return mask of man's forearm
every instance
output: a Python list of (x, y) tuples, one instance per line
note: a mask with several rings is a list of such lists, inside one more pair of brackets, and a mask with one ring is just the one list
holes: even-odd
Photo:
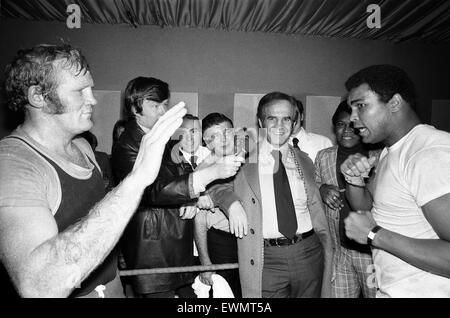
[(237, 201), (240, 202), (240, 197), (234, 193), (233, 186), (232, 182), (225, 182), (227, 183), (216, 184), (207, 190), (207, 193), (210, 197), (214, 205), (215, 206), (219, 207), (221, 211), (225, 214), (228, 219), (229, 215), (229, 210), (232, 204)]
[(430, 272), (434, 274), (450, 278), (450, 242), (439, 239), (416, 239), (407, 237), (385, 229), (382, 229), (377, 232), (373, 241), (373, 246), (386, 251), (398, 257), (407, 263), (426, 271)]
[(145, 186), (137, 183), (134, 177), (130, 175), (124, 179), (122, 183), (105, 196), (105, 198), (94, 206), (86, 217), (36, 248), (31, 254), (29, 261), (24, 266), (25, 277), (19, 281), (24, 285), (18, 287), (21, 294), (26, 297), (66, 297), (102, 262), (115, 246), (129, 220), (135, 211), (138, 205)]
[(360, 187), (347, 184), (346, 187), (346, 197), (349, 203), (352, 210), (366, 210), (370, 211), (372, 208), (373, 199), (370, 193), (366, 187)]
[(202, 188), (206, 188), (206, 186), (217, 179), (218, 179), (218, 176), (216, 172), (216, 169), (214, 169), (213, 165), (211, 165), (205, 168), (196, 170), (193, 174), (193, 178), (195, 179), (195, 183), (199, 185), (201, 185)]
[(206, 226), (205, 213), (211, 213), (202, 211), (195, 217), (194, 239), (196, 244), (199, 256), (200, 261), (202, 265), (211, 265), (212, 263), (209, 256), (207, 240), (207, 232), (208, 230)]
[(149, 196), (149, 203), (153, 206), (167, 206), (169, 202), (172, 205), (180, 205), (191, 202), (199, 197), (199, 193), (195, 193), (193, 189), (193, 183), (192, 172), (191, 174), (187, 174), (170, 178), (166, 178), (162, 181), (159, 176), (154, 184), (150, 186), (145, 190), (144, 195)]

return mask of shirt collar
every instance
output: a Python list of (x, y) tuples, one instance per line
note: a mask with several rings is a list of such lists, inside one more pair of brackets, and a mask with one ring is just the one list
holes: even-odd
[(291, 139), (296, 138), (300, 140), (304, 139), (305, 138), (307, 133), (305, 129), (302, 126), (296, 136), (293, 135)]
[(286, 158), (287, 153), (288, 155), (289, 146), (287, 142), (279, 148), (274, 146), (268, 142), (266, 138), (262, 141), (260, 148), (260, 156), (268, 157), (272, 157), (272, 151), (275, 150), (280, 151), (283, 157)]
[(200, 146), (199, 147), (194, 154), (189, 153), (185, 151), (180, 147), (179, 146), (179, 150), (182, 154), (184, 158), (188, 161), (189, 161), (191, 156), (197, 156), (197, 160), (202, 160), (209, 155), (210, 151), (207, 148)]

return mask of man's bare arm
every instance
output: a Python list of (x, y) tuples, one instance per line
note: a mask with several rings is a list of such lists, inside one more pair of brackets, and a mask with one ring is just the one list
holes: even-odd
[(352, 210), (371, 210), (372, 206), (373, 200), (372, 196), (369, 190), (365, 187), (354, 186), (346, 182), (346, 197), (349, 203)]
[[(340, 169), (346, 180), (346, 196), (353, 210), (371, 210), (373, 201), (372, 196), (364, 180), (364, 178), (369, 176), (369, 173), (372, 168), (377, 162), (377, 157), (375, 156), (368, 158), (358, 153), (354, 155), (350, 155), (341, 165)], [(373, 182), (374, 175), (372, 175), (368, 183), (369, 184)]]
[(248, 223), (246, 214), (244, 208), (243, 208), (238, 195), (235, 194), (233, 190), (233, 186), (231, 182), (224, 183), (215, 185), (208, 190), (208, 194), (215, 205), (219, 206), (219, 207), (223, 212), (229, 220), (230, 224), (230, 233), (235, 235), (236, 237), (241, 238), (248, 233)]
[[(202, 265), (212, 265), (212, 262), (209, 256), (208, 248), (207, 233), (208, 231), (206, 217), (207, 213), (213, 213), (207, 210), (202, 210), (195, 216), (194, 223), (194, 237), (195, 243), (197, 247), (198, 252), (200, 261)], [(200, 272), (200, 279), (204, 284), (212, 286), (213, 285), (212, 276), (214, 272), (211, 271), (207, 272)]]
[[(418, 239), (407, 237), (397, 233), (384, 229), (379, 230), (372, 241), (372, 245), (376, 248), (384, 250), (400, 258), (410, 264), (429, 272), (446, 277), (450, 278), (450, 220), (449, 216), (450, 198), (450, 193), (429, 202), (422, 207), (425, 216), (437, 234), (440, 239)], [(370, 212), (366, 211), (360, 211), (357, 213), (353, 212), (345, 219), (346, 229), (346, 233), (348, 237), (362, 244), (367, 244), (367, 236), (369, 232), (376, 224)]]
[(375, 247), (385, 250), (412, 265), (432, 273), (450, 278), (450, 215), (449, 211), (450, 205), (450, 193), (431, 201), (422, 207), (425, 216), (439, 237), (439, 239), (414, 239), (389, 231), (383, 229), (378, 232), (373, 242)]
[(102, 262), (116, 244), (123, 230), (137, 207), (145, 187), (152, 183), (157, 175), (165, 145), (169, 138), (182, 123), (182, 117), (186, 112), (183, 103), (174, 107), (161, 117), (150, 132), (143, 139), (135, 164), (131, 173), (99, 203), (94, 206), (87, 216), (74, 225), (59, 234), (54, 217), (49, 210), (44, 208), (29, 208), (3, 207), (0, 211), (0, 256), (8, 271), (19, 293), (26, 297), (66, 297)]
[(140, 187), (135, 185), (131, 177), (126, 179), (91, 210), (88, 216), (58, 234), (56, 223), (50, 211), (43, 208), (3, 208), (0, 212), (0, 248), (2, 252), (2, 259), (20, 295), (24, 297), (66, 297), (105, 259), (117, 242), (123, 230), (136, 208), (140, 198), (139, 193), (144, 190)]
[(205, 210), (200, 210), (200, 212), (196, 215), (194, 220), (195, 224), (194, 231), (194, 239), (198, 250), (199, 256), (200, 261), (202, 265), (211, 265), (212, 263), (210, 259), (208, 251), (207, 236), (207, 231), (208, 231), (206, 223), (206, 213), (211, 213)]

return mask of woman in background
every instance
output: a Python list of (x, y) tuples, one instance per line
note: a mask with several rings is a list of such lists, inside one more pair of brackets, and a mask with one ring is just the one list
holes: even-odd
[(338, 298), (357, 298), (361, 296), (368, 298), (375, 297), (377, 287), (375, 279), (373, 262), (370, 247), (366, 245), (362, 245), (348, 238), (345, 233), (344, 219), (348, 216), (351, 209), (344, 193), (346, 187), (345, 180), (340, 171), (340, 166), (350, 154), (360, 153), (368, 157), (372, 156), (379, 157), (380, 151), (369, 151), (361, 141), (361, 137), (356, 133), (350, 120), (351, 110), (345, 99), (338, 106), (332, 118), (337, 145), (320, 151), (315, 160), (316, 174), (316, 181), (320, 188), (320, 193), (326, 208), (326, 214), (332, 236), (333, 248), (333, 263), (332, 296)]

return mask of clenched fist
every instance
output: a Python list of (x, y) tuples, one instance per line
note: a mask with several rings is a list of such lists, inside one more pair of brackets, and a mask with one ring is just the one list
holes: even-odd
[(370, 211), (359, 211), (355, 212), (350, 212), (349, 216), (344, 220), (346, 233), (347, 237), (361, 244), (367, 244), (367, 237), (371, 229), (377, 225)]
[(372, 157), (368, 158), (358, 153), (357, 154), (351, 155), (342, 163), (340, 168), (341, 172), (344, 176), (345, 180), (349, 183), (356, 186), (365, 186), (364, 178), (367, 178), (372, 167), (375, 166), (377, 159), (376, 157)]

